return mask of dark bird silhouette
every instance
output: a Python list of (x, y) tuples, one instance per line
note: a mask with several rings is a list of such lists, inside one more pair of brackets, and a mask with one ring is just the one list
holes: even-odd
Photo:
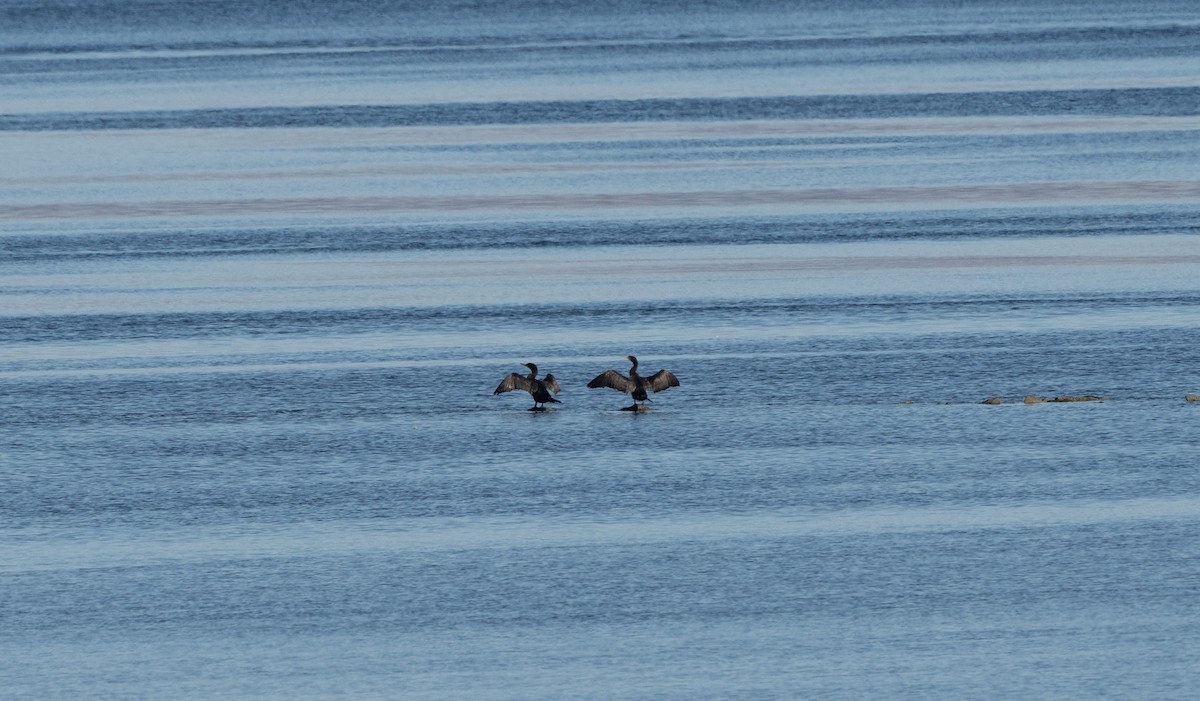
[[(638, 411), (645, 410), (644, 402), (648, 401), (648, 393), (656, 393), (672, 387), (681, 386), (675, 374), (661, 368), (657, 373), (648, 377), (642, 377), (637, 373), (638, 361), (635, 356), (629, 355), (625, 358), (632, 364), (628, 377), (612, 369), (607, 370), (596, 377), (587, 384), (588, 388), (611, 388), (627, 394), (631, 394), (635, 403), (623, 410)], [(636, 402), (642, 402), (641, 406)]]
[(552, 403), (562, 403), (551, 395), (560, 391), (560, 386), (552, 374), (548, 374), (541, 380), (537, 379), (538, 367), (532, 363), (524, 363), (525, 367), (531, 370), (527, 377), (514, 372), (509, 374), (497, 387), (494, 391), (494, 395), (516, 390), (528, 391), (533, 398), (534, 404), (529, 411), (542, 411), (546, 410), (544, 406), (539, 407), (539, 404)]

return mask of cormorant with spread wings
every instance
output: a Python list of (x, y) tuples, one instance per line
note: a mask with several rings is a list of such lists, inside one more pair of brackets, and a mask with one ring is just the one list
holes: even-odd
[(632, 406), (622, 409), (632, 411), (642, 411), (646, 409), (644, 402), (648, 400), (648, 393), (655, 393), (680, 385), (676, 376), (668, 370), (662, 369), (648, 377), (642, 377), (637, 373), (638, 361), (635, 356), (629, 355), (625, 358), (630, 361), (632, 366), (627, 377), (614, 370), (610, 369), (599, 375), (588, 383), (588, 388), (611, 388), (627, 394), (631, 394), (635, 402)]
[(495, 395), (514, 390), (521, 390), (529, 392), (533, 398), (534, 404), (529, 411), (545, 411), (546, 407), (538, 405), (548, 403), (562, 403), (551, 395), (562, 390), (553, 374), (548, 374), (541, 380), (537, 379), (538, 367), (532, 363), (524, 363), (525, 367), (531, 369), (527, 377), (516, 373), (511, 373), (498, 385), (493, 394)]

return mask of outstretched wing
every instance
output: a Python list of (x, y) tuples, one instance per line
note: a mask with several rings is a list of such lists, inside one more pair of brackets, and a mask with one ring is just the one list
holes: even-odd
[(526, 377), (515, 373), (511, 373), (503, 380), (500, 383), (494, 391), (493, 395), (516, 390), (520, 390), (529, 392), (533, 392), (535, 388), (533, 382)]
[(561, 390), (560, 385), (556, 379), (552, 374), (547, 374), (543, 380), (544, 385), (553, 393), (558, 394)]
[(624, 376), (615, 370), (609, 369), (589, 382), (587, 386), (590, 388), (611, 388), (626, 393), (631, 393), (635, 388), (634, 382), (629, 378)]
[(676, 387), (681, 385), (674, 374), (664, 369), (662, 369), (653, 375), (647, 378), (646, 385), (652, 392), (659, 392), (671, 387)]

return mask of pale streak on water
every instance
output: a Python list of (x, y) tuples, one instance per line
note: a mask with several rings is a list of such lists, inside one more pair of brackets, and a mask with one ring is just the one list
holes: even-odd
[[(1200, 313), (1200, 17), (1193, 2), (795, 3), (492, 4), (265, 3), (50, 2), (0, 5), (0, 679), (0, 698), (257, 699), (1193, 699), (1200, 690), (1198, 441)], [(629, 352), (683, 380), (642, 415), (617, 411), (629, 399), (583, 385)], [(528, 396), (490, 394), (499, 379), (531, 360), (563, 382), (556, 412), (530, 413)], [(1104, 395), (1104, 402), (1022, 404), (1027, 395)]]

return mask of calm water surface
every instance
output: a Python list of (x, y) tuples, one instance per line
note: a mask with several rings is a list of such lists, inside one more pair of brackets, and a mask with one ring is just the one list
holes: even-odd
[[(20, 2), (0, 2), (0, 697), (19, 699), (1095, 699), (1194, 699), (1200, 690), (1198, 411), (1184, 396), (1200, 392), (1200, 11), (1192, 2), (794, 3), (476, 3), (433, 8), (400, 2)], [(682, 380), (640, 414), (618, 411), (630, 399), (585, 383), (630, 353)], [(527, 394), (491, 395), (498, 381), (531, 361), (563, 383), (556, 411), (533, 414)], [(1023, 404), (1023, 396), (1099, 395), (1101, 402)]]

